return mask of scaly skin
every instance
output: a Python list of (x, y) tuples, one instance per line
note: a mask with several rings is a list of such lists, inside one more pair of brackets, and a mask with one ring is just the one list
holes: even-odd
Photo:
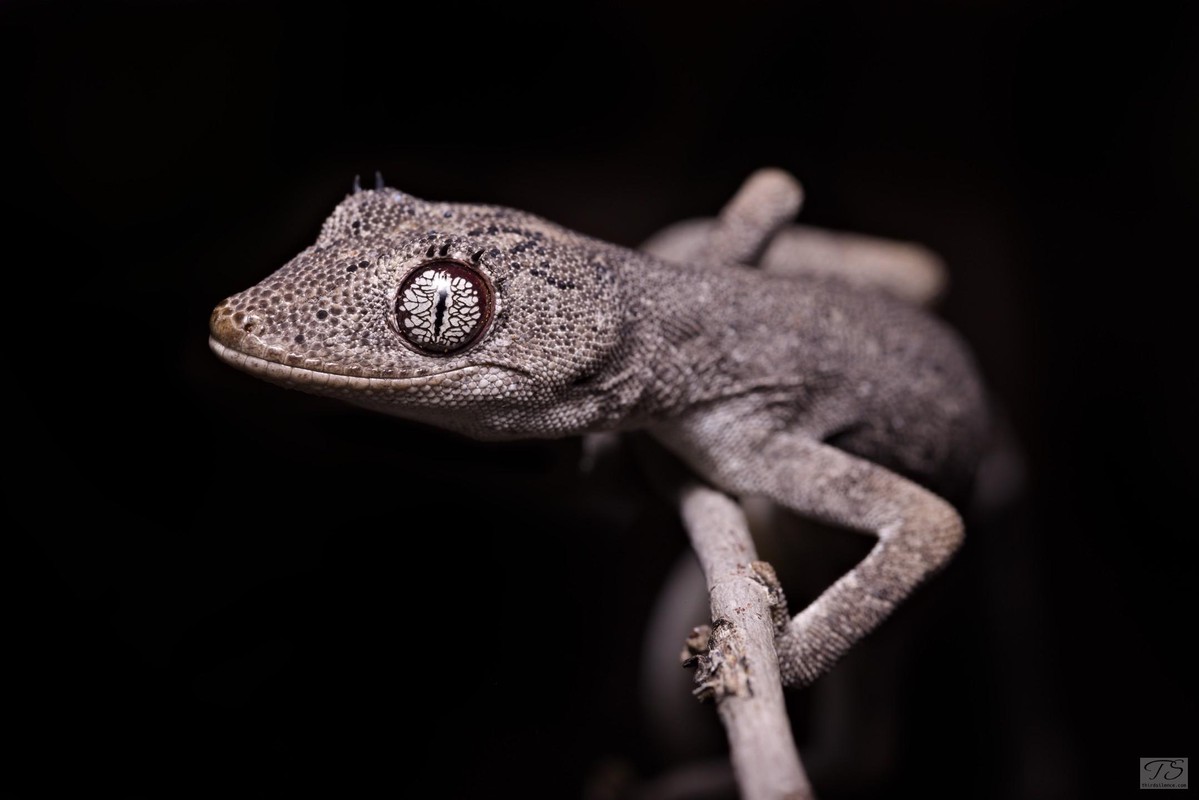
[[(497, 207), (426, 202), (387, 188), (351, 194), (328, 218), (316, 243), (253, 288), (224, 300), (211, 315), (212, 348), (227, 362), (266, 380), (486, 439), (557, 437), (612, 430), (647, 430), (710, 482), (733, 494), (762, 494), (798, 512), (880, 537), (871, 554), (793, 620), (778, 642), (783, 676), (792, 685), (815, 679), (955, 551), (963, 536), (960, 517), (936, 492), (952, 494), (967, 486), (983, 443), (987, 423), (982, 390), (969, 356), (953, 332), (915, 306), (824, 274), (775, 275), (728, 263), (717, 269), (673, 263), (586, 237), (524, 212)], [(404, 295), (401, 283), (446, 267), (475, 276), (485, 323), (471, 344), (450, 353), (425, 353), (403, 336), (405, 300), (431, 331), (455, 321), (461, 294)], [(795, 209), (775, 210), (754, 234), (753, 203), (742, 200), (718, 227), (736, 231), (737, 242), (715, 240), (712, 253), (762, 252), (762, 243)]]

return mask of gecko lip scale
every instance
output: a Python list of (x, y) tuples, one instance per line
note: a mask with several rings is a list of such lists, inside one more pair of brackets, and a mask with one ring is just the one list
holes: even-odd
[(209, 346), (218, 357), (236, 368), (271, 381), (289, 386), (300, 386), (313, 388), (391, 391), (399, 389), (413, 389), (436, 386), (446, 379), (469, 375), (480, 370), (479, 366), (467, 366), (423, 376), (408, 378), (392, 378), (349, 376), (292, 366), (249, 355), (224, 345), (210, 335)]

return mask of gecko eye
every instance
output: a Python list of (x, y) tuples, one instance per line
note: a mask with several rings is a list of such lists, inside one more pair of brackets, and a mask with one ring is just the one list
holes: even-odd
[(396, 320), (398, 332), (412, 348), (429, 355), (445, 355), (459, 351), (474, 343), (486, 328), (493, 313), (494, 299), (490, 285), (480, 273), (471, 267), (456, 261), (443, 260), (427, 263), (412, 271), (400, 286), (396, 302)]

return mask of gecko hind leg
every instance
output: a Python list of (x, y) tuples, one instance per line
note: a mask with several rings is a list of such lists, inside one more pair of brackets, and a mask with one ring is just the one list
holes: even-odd
[(835, 231), (804, 225), (790, 225), (779, 231), (762, 255), (761, 266), (766, 272), (783, 275), (819, 274), (835, 276), (859, 287), (877, 289), (919, 306), (932, 307), (943, 295), (948, 284), (947, 273), (944, 263), (933, 251), (919, 244), (858, 234)]

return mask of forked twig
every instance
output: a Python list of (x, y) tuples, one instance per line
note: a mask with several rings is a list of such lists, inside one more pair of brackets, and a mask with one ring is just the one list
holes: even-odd
[(713, 625), (696, 628), (688, 639), (685, 665), (696, 667), (696, 696), (714, 700), (729, 741), (730, 757), (743, 800), (809, 800), (814, 797), (796, 748), (786, 711), (774, 637), (788, 619), (785, 599), (771, 565), (758, 560), (743, 511), (732, 498), (699, 482), (657, 448), (643, 447), (640, 454), (648, 461), (658, 483), (678, 505), (686, 529), (706, 576)]

